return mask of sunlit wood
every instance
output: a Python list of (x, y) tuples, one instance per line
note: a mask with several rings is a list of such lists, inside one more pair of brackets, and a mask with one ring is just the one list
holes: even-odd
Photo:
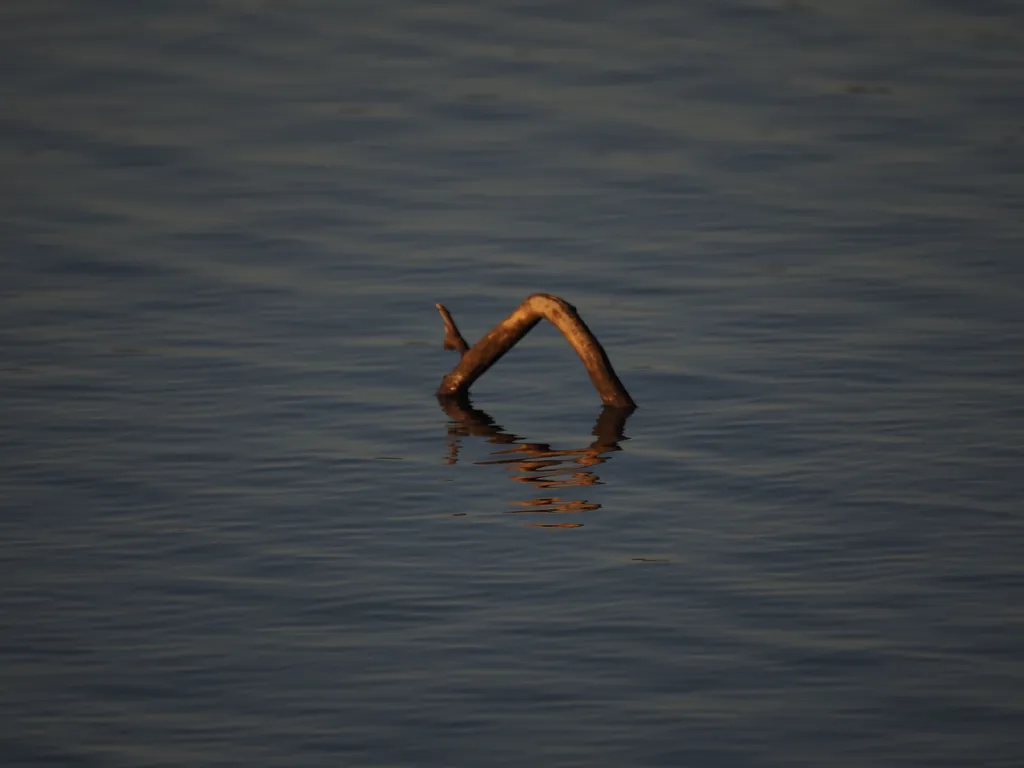
[(578, 354), (603, 402), (610, 406), (633, 409), (636, 405), (617, 376), (605, 351), (572, 305), (556, 296), (538, 293), (530, 296), (508, 317), (470, 348), (464, 340), (447, 309), (441, 304), (436, 305), (445, 324), (445, 348), (459, 350), (461, 361), (443, 380), (437, 392), (438, 397), (451, 397), (467, 394), (472, 384), (503, 356), (544, 318), (555, 325)]

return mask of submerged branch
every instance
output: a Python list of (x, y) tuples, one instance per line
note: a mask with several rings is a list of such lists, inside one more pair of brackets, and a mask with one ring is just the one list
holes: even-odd
[(444, 320), (446, 332), (444, 345), (446, 349), (457, 349), (461, 355), (461, 361), (443, 380), (437, 392), (439, 398), (466, 395), (473, 383), (503, 356), (544, 318), (555, 325), (578, 354), (603, 402), (610, 406), (633, 409), (635, 404), (616, 374), (603, 348), (571, 304), (553, 295), (537, 293), (530, 296), (508, 317), (470, 348), (459, 332), (448, 310), (441, 304), (436, 305)]

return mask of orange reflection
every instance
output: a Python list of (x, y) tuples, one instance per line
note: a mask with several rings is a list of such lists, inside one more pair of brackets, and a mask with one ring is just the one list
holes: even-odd
[[(555, 450), (547, 443), (525, 442), (523, 438), (507, 431), (486, 413), (473, 407), (467, 397), (438, 399), (449, 419), (446, 464), (458, 463), (462, 438), (469, 436), (486, 438), (489, 443), (506, 446), (490, 454), (498, 458), (473, 463), (480, 466), (504, 467), (510, 480), (540, 490), (565, 492), (575, 487), (595, 486), (603, 483), (593, 469), (609, 460), (609, 454), (622, 450), (620, 443), (629, 439), (624, 434), (625, 423), (633, 409), (604, 406), (591, 433), (597, 438), (583, 449)], [(511, 502), (515, 509), (505, 510), (509, 514), (572, 514), (599, 510), (601, 504), (582, 499), (565, 498), (557, 495), (543, 495), (529, 500)], [(583, 523), (526, 523), (534, 527), (577, 528)]]
[(527, 513), (543, 513), (547, 514), (562, 513), (571, 513), (589, 511), (600, 509), (602, 505), (597, 503), (591, 503), (581, 500), (562, 499), (558, 497), (543, 497), (520, 502), (511, 502), (515, 505), (526, 507), (526, 509), (517, 509), (507, 510), (508, 514)]

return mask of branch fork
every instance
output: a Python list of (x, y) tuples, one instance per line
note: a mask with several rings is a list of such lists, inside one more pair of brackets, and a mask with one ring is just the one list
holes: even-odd
[(633, 409), (637, 406), (617, 376), (604, 349), (571, 304), (554, 295), (539, 293), (530, 296), (509, 316), (471, 347), (466, 343), (448, 310), (441, 304), (436, 305), (445, 326), (444, 348), (459, 351), (461, 360), (442, 381), (436, 395), (442, 398), (465, 397), (473, 383), (478, 379), (544, 318), (555, 325), (578, 354), (604, 404), (613, 407)]

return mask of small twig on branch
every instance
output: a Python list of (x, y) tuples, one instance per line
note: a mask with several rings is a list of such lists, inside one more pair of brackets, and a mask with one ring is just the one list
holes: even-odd
[(512, 314), (469, 349), (448, 311), (441, 303), (436, 305), (444, 321), (446, 330), (444, 348), (459, 350), (461, 361), (443, 380), (437, 392), (438, 397), (465, 396), (471, 385), (528, 333), (542, 319), (546, 319), (558, 328), (578, 354), (603, 402), (610, 406), (633, 409), (636, 405), (617, 376), (603, 348), (571, 304), (551, 294), (532, 294)]
[(462, 358), (469, 348), (467, 343), (462, 336), (448, 310), (441, 304), (437, 302), (436, 306), (442, 317), (445, 327), (445, 337), (443, 347), (447, 349), (457, 350)]

